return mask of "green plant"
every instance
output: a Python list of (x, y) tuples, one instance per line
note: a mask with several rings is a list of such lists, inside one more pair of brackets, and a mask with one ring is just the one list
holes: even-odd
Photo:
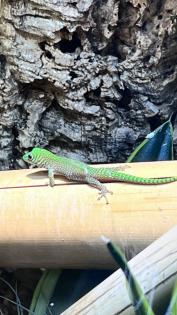
[[(105, 242), (106, 242), (108, 250), (124, 273), (127, 280), (127, 283), (130, 290), (130, 297), (132, 301), (136, 315), (155, 315), (151, 307), (138, 282), (131, 271), (127, 262), (124, 255), (119, 247), (113, 243), (108, 239), (106, 237), (102, 237)], [(177, 281), (170, 301), (169, 306), (165, 314), (166, 315), (177, 315)]]

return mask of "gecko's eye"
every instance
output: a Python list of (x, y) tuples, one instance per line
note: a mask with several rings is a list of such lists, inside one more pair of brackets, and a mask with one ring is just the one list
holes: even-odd
[(28, 154), (28, 159), (30, 162), (33, 158), (31, 154)]

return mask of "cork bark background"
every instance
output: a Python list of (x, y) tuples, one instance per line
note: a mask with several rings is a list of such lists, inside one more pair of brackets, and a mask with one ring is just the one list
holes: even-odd
[(35, 0), (0, 0), (0, 157), (0, 169), (4, 169), (24, 167), (21, 157), (24, 151), (36, 146), (46, 147), (56, 153), (62, 154), (88, 162), (123, 162), (137, 145), (151, 129), (155, 128), (167, 118), (170, 113), (176, 110), (177, 96), (177, 0)]

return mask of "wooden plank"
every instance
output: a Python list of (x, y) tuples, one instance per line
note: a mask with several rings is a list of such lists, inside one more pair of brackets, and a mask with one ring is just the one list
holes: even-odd
[[(24, 170), (0, 172), (0, 266), (22, 266), (35, 267), (39, 266), (54, 267), (85, 268), (89, 267), (100, 268), (109, 268), (115, 265), (100, 239), (100, 235), (103, 234), (120, 244), (126, 252), (136, 254), (177, 223), (177, 182), (158, 186), (146, 186), (121, 183), (110, 183), (105, 185), (115, 194), (108, 196), (110, 204), (106, 205), (104, 199), (97, 201), (98, 191), (85, 184), (70, 183), (58, 177), (56, 181), (57, 185), (52, 188), (47, 185), (48, 181), (46, 173), (36, 169)], [(170, 176), (175, 174), (177, 167), (177, 161), (172, 162), (140, 163), (130, 163), (125, 171), (132, 174), (150, 177)]]
[[(159, 308), (167, 295), (172, 289), (177, 277), (177, 243), (176, 239), (177, 233), (177, 226), (157, 240), (131, 260), (129, 264), (133, 273), (136, 277), (143, 290), (147, 294), (148, 292), (148, 298), (157, 308), (157, 314), (162, 314)], [(114, 315), (118, 314), (125, 315), (135, 315), (128, 293), (125, 278), (121, 270), (119, 269), (99, 285), (61, 314), (62, 315), (95, 315), (99, 314), (104, 315)]]

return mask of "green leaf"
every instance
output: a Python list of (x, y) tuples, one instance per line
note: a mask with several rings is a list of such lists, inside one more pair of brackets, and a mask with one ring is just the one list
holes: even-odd
[(127, 162), (138, 162), (155, 161), (172, 160), (173, 158), (173, 128), (171, 122), (171, 117), (169, 120), (162, 124), (162, 125), (146, 136), (146, 138), (135, 150), (130, 156), (127, 160)]
[(60, 277), (51, 300), (52, 304), (52, 307), (50, 307), (51, 312), (53, 315), (57, 314), (58, 315), (62, 313), (69, 307), (87, 293), (113, 273), (113, 270), (102, 270), (95, 269), (97, 270), (91, 269), (86, 270), (74, 269), (67, 269), (63, 271), (61, 277)]
[(37, 285), (34, 293), (33, 296), (30, 308), (30, 312), (33, 312), (38, 315), (46, 315), (48, 307), (49, 304), (55, 288), (56, 284), (61, 273), (61, 270), (46, 270), (43, 274)]
[(154, 315), (154, 313), (145, 296), (139, 284), (133, 275), (128, 265), (124, 255), (121, 251), (120, 248), (113, 243), (109, 240), (107, 240), (104, 238), (106, 241), (108, 249), (115, 260), (124, 273), (127, 280), (127, 282), (130, 292), (130, 297), (134, 306), (135, 311), (136, 315)]
[(175, 287), (173, 291), (172, 297), (167, 311), (166, 314), (167, 315), (177, 315), (177, 283), (176, 281)]

